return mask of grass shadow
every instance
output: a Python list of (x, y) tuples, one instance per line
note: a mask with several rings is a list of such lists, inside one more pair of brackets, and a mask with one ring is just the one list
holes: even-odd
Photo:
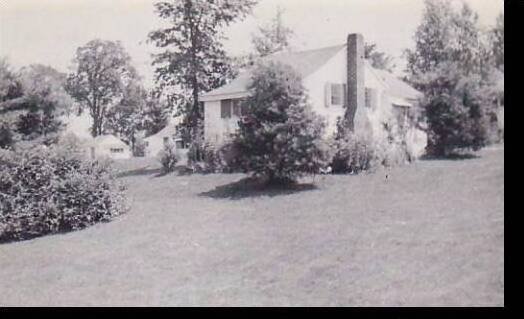
[(218, 199), (226, 199), (237, 200), (250, 197), (268, 196), (270, 197), (288, 195), (299, 192), (315, 190), (319, 188), (316, 185), (308, 183), (302, 183), (300, 184), (296, 183), (284, 185), (273, 184), (269, 184), (260, 179), (248, 177), (225, 185), (218, 186), (214, 189), (210, 191), (200, 193), (198, 196), (208, 197)]
[(430, 160), (451, 160), (455, 161), (462, 160), (476, 159), (480, 158), (480, 156), (476, 154), (466, 153), (455, 153), (445, 156), (426, 155), (420, 156), (420, 160), (432, 161)]
[(157, 175), (162, 173), (160, 168), (150, 168), (144, 167), (146, 168), (142, 168), (126, 171), (121, 172), (116, 175), (118, 178), (134, 176), (149, 175), (157, 174), (155, 175)]

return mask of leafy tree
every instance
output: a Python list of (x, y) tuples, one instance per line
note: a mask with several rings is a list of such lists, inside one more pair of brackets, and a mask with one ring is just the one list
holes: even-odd
[(265, 64), (258, 64), (254, 70), (249, 88), (250, 94), (242, 107), (246, 107), (247, 115), (239, 122), (239, 132), (232, 142), (234, 147), (238, 152), (240, 166), (246, 171), (266, 178), (271, 182), (288, 182), (303, 174), (310, 173), (317, 173), (326, 163), (326, 150), (322, 138), (325, 126), (323, 120), (317, 115), (312, 110), (301, 82), (300, 76), (289, 66), (279, 63), (269, 62)]
[(263, 26), (258, 28), (258, 34), (252, 35), (252, 43), (258, 56), (263, 57), (285, 49), (289, 47), (289, 41), (293, 34), (292, 30), (284, 25), (282, 18), (283, 11), (281, 7), (277, 7), (276, 16), (272, 20), (270, 25)]
[(365, 58), (370, 60), (371, 65), (375, 68), (392, 72), (395, 66), (393, 63), (393, 57), (392, 57), (384, 52), (378, 51), (376, 44), (372, 43), (365, 43)]
[(492, 44), (492, 52), (494, 56), (495, 62), (496, 67), (503, 71), (504, 69), (504, 13), (501, 13), (497, 18), (495, 26), (491, 32)]
[(453, 29), (453, 9), (449, 0), (425, 0), (425, 7), (421, 24), (418, 26), (414, 36), (415, 44), (414, 50), (406, 50), (408, 66), (408, 72), (413, 76), (433, 70), (440, 62), (451, 60), (451, 55), (448, 44), (452, 43)]
[(156, 12), (160, 18), (166, 20), (170, 26), (149, 32), (149, 41), (153, 42), (158, 48), (162, 48), (163, 52), (154, 55), (153, 65), (156, 66), (156, 82), (160, 89), (170, 88), (174, 90), (169, 95), (169, 101), (178, 107), (178, 114), (183, 115), (187, 118), (186, 123), (191, 129), (193, 138), (197, 139), (201, 131), (202, 113), (199, 101), (199, 94), (220, 86), (231, 76), (230, 59), (228, 58), (221, 42), (224, 38), (223, 28), (238, 19), (243, 18), (257, 2), (253, 0), (172, 0), (155, 3)]
[(20, 74), (24, 98), (21, 102), (24, 112), (20, 114), (17, 123), (17, 130), (21, 135), (24, 140), (33, 140), (40, 137), (44, 138), (43, 142), (47, 143), (55, 140), (57, 134), (63, 126), (63, 124), (58, 117), (69, 113), (73, 102), (71, 98), (65, 91), (64, 87), (66, 75), (48, 66), (36, 64), (21, 69)]
[(428, 123), (428, 153), (437, 156), (448, 156), (459, 150), (470, 149), (476, 150), (485, 145), (487, 140), (488, 119), (486, 115), (486, 88), (481, 78), (478, 74), (465, 75), (460, 72), (456, 62), (440, 63), (437, 70), (426, 75), (431, 83), (441, 83), (441, 85), (428, 91), (423, 102)]
[(407, 50), (409, 80), (426, 95), (423, 103), (428, 124), (428, 152), (437, 156), (446, 156), (455, 151), (462, 149), (477, 149), (485, 144), (488, 136), (487, 131), (488, 124), (487, 117), (495, 100), (489, 97), (490, 86), (495, 83), (487, 78), (492, 73), (489, 65), (483, 65), (489, 60), (485, 58), (486, 47), (482, 39), (482, 34), (477, 23), (478, 17), (467, 4), (463, 3), (461, 10), (455, 11), (448, 0), (426, 0), (423, 18), (415, 34), (415, 50)]
[(0, 102), (2, 102), (20, 97), (22, 96), (22, 88), (19, 79), (16, 74), (12, 71), (11, 67), (8, 62), (7, 58), (3, 57), (0, 60)]
[(137, 80), (131, 81), (126, 86), (123, 93), (123, 97), (119, 103), (110, 109), (108, 110), (105, 125), (105, 131), (109, 132), (117, 136), (127, 144), (134, 150), (137, 139), (137, 134), (144, 128), (145, 124), (144, 113), (145, 115), (145, 107), (147, 96), (147, 92)]
[(147, 137), (157, 133), (165, 127), (167, 126), (172, 110), (167, 101), (162, 99), (154, 92), (150, 92), (146, 100), (143, 112), (144, 122), (144, 129)]
[(76, 71), (68, 76), (66, 88), (67, 92), (79, 103), (82, 109), (87, 109), (93, 121), (91, 130), (91, 134), (95, 137), (102, 134), (108, 111), (122, 99), (127, 82), (128, 83), (137, 77), (135, 69), (130, 64), (130, 57), (125, 51), (120, 42), (106, 41), (97, 39), (89, 42), (85, 45), (78, 48), (75, 57)]

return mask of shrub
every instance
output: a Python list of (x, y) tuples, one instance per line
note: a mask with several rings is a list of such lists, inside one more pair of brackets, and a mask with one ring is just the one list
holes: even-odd
[(4, 148), (8, 148), (12, 147), (14, 143), (14, 139), (12, 130), (10, 126), (7, 122), (3, 121), (0, 121), (0, 149)]
[(229, 143), (217, 148), (211, 144), (207, 143), (199, 144), (193, 143), (188, 152), (188, 162), (195, 172), (202, 173), (229, 173), (241, 171), (238, 161), (238, 152), (234, 144)]
[(313, 112), (309, 104), (299, 76), (291, 67), (280, 63), (270, 62), (266, 64), (259, 64), (254, 71), (249, 88), (250, 95), (243, 104), (247, 114), (239, 121), (239, 131), (233, 141), (233, 146), (238, 152), (238, 161), (243, 170), (256, 176), (266, 177), (270, 182), (277, 182), (292, 181), (304, 174), (311, 174), (319, 172), (327, 163), (326, 148), (322, 140), (325, 124), (320, 117)]
[(169, 142), (165, 143), (164, 146), (163, 150), (161, 150), (158, 156), (162, 166), (162, 170), (164, 173), (168, 173), (174, 171), (176, 165), (179, 160), (179, 156), (177, 155), (176, 150), (175, 144), (169, 141)]
[(428, 126), (428, 140), (427, 151), (428, 155), (441, 157), (450, 155), (458, 151), (478, 150), (488, 142), (489, 121), (488, 116), (493, 105), (493, 95), (489, 93), (491, 84), (487, 83), (479, 74), (463, 74), (455, 63), (447, 62), (440, 64), (432, 71), (419, 76), (418, 81), (425, 96), (423, 103)]
[(109, 162), (86, 161), (65, 149), (38, 147), (29, 149), (22, 149), (15, 151), (2, 150), (0, 154), (0, 229), (0, 241), (26, 239), (51, 233), (81, 229), (98, 222), (108, 221), (125, 212), (123, 193), (124, 188), (116, 181)]
[(331, 161), (330, 165), (333, 173), (351, 173), (355, 174), (364, 171), (374, 170), (380, 167), (390, 167), (400, 165), (411, 159), (415, 156), (409, 154), (405, 140), (405, 136), (393, 125), (384, 124), (385, 136), (381, 138), (373, 138), (369, 136), (361, 134), (356, 134), (349, 130), (344, 125), (343, 121), (337, 122), (337, 133), (331, 141)]

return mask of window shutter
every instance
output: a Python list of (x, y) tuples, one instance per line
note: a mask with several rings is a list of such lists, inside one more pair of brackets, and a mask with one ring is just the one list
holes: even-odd
[(343, 100), (342, 104), (345, 108), (346, 107), (348, 106), (348, 102), (346, 101), (348, 101), (347, 90), (347, 85), (345, 82), (343, 85)]
[(330, 82), (326, 82), (325, 85), (325, 106), (328, 107), (331, 105), (331, 84)]
[(230, 118), (231, 116), (232, 101), (228, 99), (224, 100), (221, 100), (221, 118)]

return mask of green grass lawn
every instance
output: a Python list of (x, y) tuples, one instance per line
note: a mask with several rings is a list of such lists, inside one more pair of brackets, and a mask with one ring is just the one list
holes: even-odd
[(100, 224), (81, 231), (0, 245), (0, 306), (17, 305), (74, 305), (255, 306), (398, 306), (441, 306), (445, 305), (478, 306), (504, 306), (504, 149), (500, 147), (479, 152), (480, 157), (466, 160), (429, 160), (389, 170), (387, 181), (384, 172), (354, 176), (320, 176), (304, 179), (302, 186), (289, 190), (262, 190), (237, 182), (246, 176), (239, 174), (227, 174), (180, 176), (173, 175), (159, 176), (156, 164), (147, 166), (143, 159), (119, 164), (124, 173), (122, 179), (129, 187), (130, 212), (110, 223)]

